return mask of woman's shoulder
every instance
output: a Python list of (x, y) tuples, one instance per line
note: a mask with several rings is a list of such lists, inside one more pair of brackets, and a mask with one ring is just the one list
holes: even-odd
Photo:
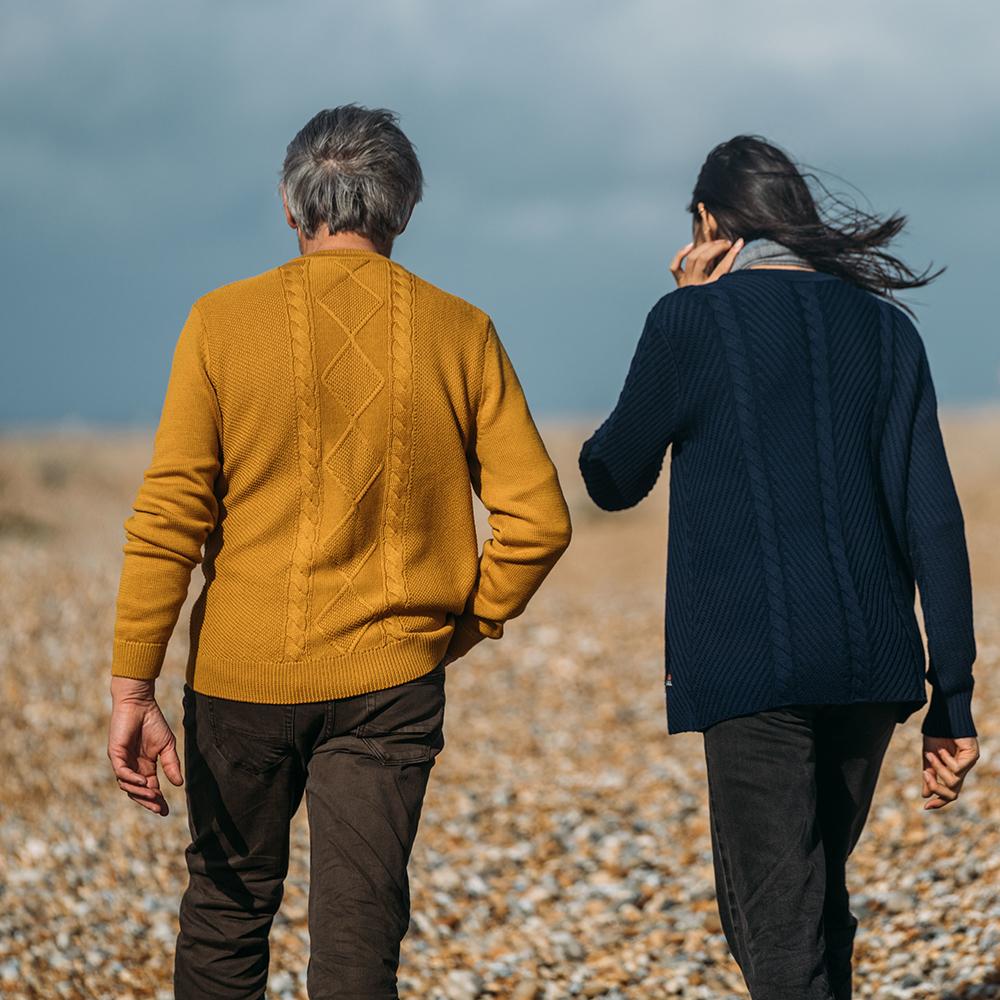
[(648, 314), (647, 321), (673, 327), (697, 320), (706, 308), (705, 289), (710, 287), (706, 284), (680, 286), (665, 293), (655, 302)]

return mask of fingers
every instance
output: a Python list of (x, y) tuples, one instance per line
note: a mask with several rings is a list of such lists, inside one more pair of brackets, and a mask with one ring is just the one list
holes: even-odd
[(687, 263), (689, 267), (692, 262), (703, 265), (717, 257), (732, 245), (732, 241), (725, 239), (717, 239), (715, 240), (707, 241), (697, 246), (689, 253)]
[(925, 752), (925, 758), (930, 764), (932, 769), (939, 784), (942, 784), (950, 790), (955, 790), (961, 786), (962, 779), (958, 774), (953, 772), (941, 758), (934, 752)]
[[(675, 255), (670, 264), (670, 270), (678, 286), (705, 283), (716, 280), (729, 271), (736, 255), (743, 246), (743, 239), (734, 241), (727, 239), (718, 239), (707, 241), (696, 245), (692, 242), (685, 244)], [(726, 255), (713, 266), (713, 262), (723, 254)]]
[(686, 283), (706, 283), (709, 265), (733, 244), (731, 240), (717, 239), (700, 244), (694, 248), (688, 256), (685, 262), (685, 273)]
[(938, 749), (937, 753), (940, 759), (950, 772), (956, 776), (961, 781), (976, 762), (976, 757), (965, 760), (960, 760), (951, 754), (947, 749), (942, 747)]
[(716, 264), (707, 280), (714, 281), (723, 275), (728, 273), (736, 256), (745, 244), (742, 238), (738, 238), (730, 247), (720, 261)]
[(152, 801), (162, 797), (159, 789), (124, 781), (120, 777), (117, 781), (119, 788), (131, 797), (137, 800)]
[[(129, 752), (122, 747), (112, 746), (108, 748), (108, 754), (118, 786), (135, 802), (158, 815), (167, 815), (168, 808), (156, 781), (155, 774), (150, 777), (141, 773), (128, 763)], [(140, 767), (145, 765), (136, 759), (136, 765)]]
[(935, 776), (933, 771), (929, 769), (924, 772), (925, 778), (933, 796), (947, 803), (955, 801), (958, 796), (957, 790), (951, 788), (944, 784)]
[(121, 781), (139, 786), (146, 786), (146, 778), (128, 763), (129, 752), (124, 748), (115, 746), (108, 746), (108, 757), (111, 762), (114, 774)]
[(157, 757), (161, 760), (166, 777), (175, 785), (182, 785), (183, 779), (175, 739), (154, 702), (152, 708), (148, 706), (140, 709), (118, 706), (113, 712), (107, 753), (118, 785), (133, 801), (157, 815), (166, 816), (170, 811), (161, 789), (157, 773)]
[[(159, 787), (159, 783), (155, 771), (155, 763), (145, 758), (141, 758), (137, 761), (138, 771), (126, 766), (118, 766), (113, 762), (116, 780), (119, 788), (127, 794), (129, 798), (148, 809), (160, 815), (166, 815), (168, 811), (166, 802)], [(151, 766), (154, 773), (149, 773)]]
[(949, 803), (946, 801), (935, 795), (927, 801), (923, 807), (924, 810), (937, 810), (946, 807)]
[(931, 766), (923, 770), (924, 787), (929, 790), (930, 795), (923, 809), (939, 809), (955, 801), (961, 788), (962, 780), (950, 772), (941, 761), (937, 760), (933, 753), (928, 752), (924, 754)]
[(155, 772), (155, 761), (142, 756), (137, 763), (141, 772), (138, 776), (141, 780), (141, 784), (133, 781), (118, 780), (119, 787), (136, 803), (159, 815), (165, 816), (169, 813), (169, 808), (160, 788), (158, 778)]
[(679, 249), (672, 259), (668, 269), (680, 285), (684, 273), (682, 265), (685, 257), (694, 246), (694, 242), (689, 242)]
[(159, 815), (168, 815), (169, 809), (154, 777), (152, 779), (137, 775), (143, 783), (127, 780), (116, 776), (118, 786), (123, 791), (136, 803)]
[(141, 806), (157, 815), (164, 816), (169, 815), (169, 807), (163, 797), (158, 792), (156, 798), (150, 800), (135, 794), (128, 792), (128, 797)]
[(946, 747), (939, 747), (937, 751), (941, 758), (954, 773), (963, 778), (979, 760), (978, 740), (971, 740), (972, 746), (963, 746), (960, 742), (957, 746), (956, 752), (953, 756)]
[(178, 786), (182, 785), (183, 781), (181, 766), (175, 743), (172, 742), (161, 751), (160, 758), (160, 762), (164, 773), (168, 779), (173, 785)]
[(978, 741), (974, 738), (949, 739), (925, 737), (922, 797), (926, 799), (923, 809), (941, 809), (955, 801), (960, 795), (965, 777), (979, 758)]

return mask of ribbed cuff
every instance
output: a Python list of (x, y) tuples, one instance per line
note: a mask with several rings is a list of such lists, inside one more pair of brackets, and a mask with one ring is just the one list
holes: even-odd
[(161, 670), (167, 648), (166, 644), (144, 642), (130, 640), (114, 639), (111, 675), (144, 680), (152, 680), (157, 678)]
[(944, 696), (935, 689), (932, 693), (929, 707), (922, 726), (922, 734), (929, 736), (943, 738), (951, 738), (974, 737), (978, 735), (973, 721), (971, 709), (972, 690), (967, 690)]
[(594, 447), (591, 439), (584, 444), (578, 458), (578, 466), (589, 496), (602, 510), (615, 511), (622, 509), (625, 505), (612, 476), (605, 463), (592, 455)]
[(467, 613), (456, 618), (454, 633), (446, 653), (447, 657), (456, 659), (464, 655), (486, 638), (499, 638), (502, 633), (502, 624), (493, 623)]

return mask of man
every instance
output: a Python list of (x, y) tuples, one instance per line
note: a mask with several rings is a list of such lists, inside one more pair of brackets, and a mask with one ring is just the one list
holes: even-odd
[[(443, 744), (444, 668), (486, 637), (499, 638), (505, 621), (519, 614), (571, 539), (570, 519), (557, 477), (495, 328), (487, 314), (425, 282), (388, 258), (422, 193), (422, 174), (415, 152), (391, 112), (349, 105), (317, 113), (288, 145), (281, 185), (286, 221), (296, 231), (301, 255), (266, 273), (218, 289), (197, 300), (180, 334), (149, 468), (127, 522), (114, 640), (109, 754), (121, 789), (155, 814), (167, 814), (155, 762), (175, 786), (183, 779), (173, 736), (156, 703), (153, 689), (195, 565), (203, 560), (205, 584), (193, 609), (184, 699), (186, 790), (192, 841), (185, 852), (190, 879), (181, 902), (174, 977), (177, 998), (260, 998), (267, 982), (269, 929), (279, 905), (288, 862), (290, 821), (305, 793), (311, 837), (309, 996), (328, 998), (395, 998), (399, 947), (410, 917), (406, 867), (430, 770)], [(470, 484), (489, 511), (493, 535), (478, 553)]]

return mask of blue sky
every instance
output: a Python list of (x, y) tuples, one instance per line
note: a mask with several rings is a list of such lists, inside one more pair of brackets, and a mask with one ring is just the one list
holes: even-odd
[(414, 271), (490, 311), (522, 378), (533, 409), (539, 416), (599, 415), (614, 402), (644, 317), (654, 300), (674, 286), (666, 264), (690, 231), (684, 207), (700, 163), (713, 144), (742, 131), (763, 134), (816, 168), (839, 190), (861, 189), (867, 208), (911, 217), (898, 249), (915, 267), (949, 265), (937, 283), (911, 294), (943, 404), (969, 404), (1000, 399), (1000, 342), (992, 297), (998, 260), (992, 229), (998, 217), (1000, 7), (980, 2), (948, 7), (926, 3), (746, 3), (588, 2), (473, 4), (452, 2), (135, 4), (109, 0), (31, 4), (14, 0), (0, 14), (1, 211), (0, 260), (5, 311), (0, 386), (0, 425), (69, 420), (150, 425), (158, 416), (174, 341), (192, 300), (212, 287), (268, 268), (298, 252), (281, 216), (275, 185), (286, 142), (314, 111), (348, 101), (393, 107), (418, 148), (427, 178), (426, 195), (394, 255)]

